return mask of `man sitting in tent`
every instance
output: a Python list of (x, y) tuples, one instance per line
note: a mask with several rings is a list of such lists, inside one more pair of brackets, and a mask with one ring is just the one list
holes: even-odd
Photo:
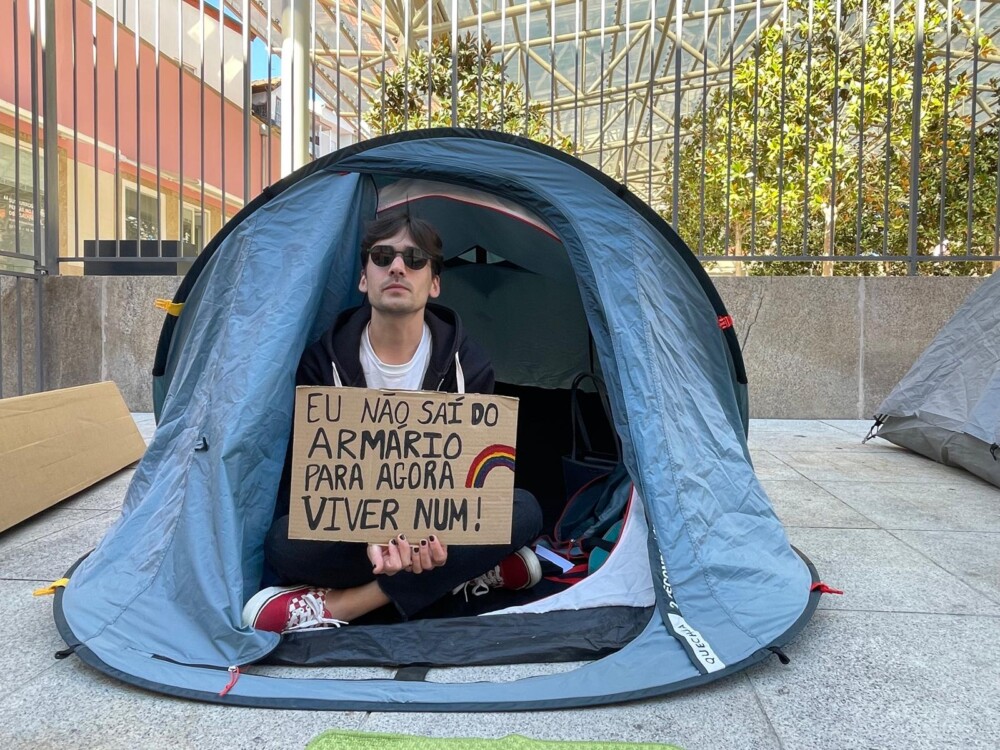
[[(288, 539), (290, 458), (289, 454), (275, 519), (265, 542), (266, 561), (283, 585), (266, 588), (254, 595), (243, 609), (243, 623), (253, 628), (278, 632), (343, 624), (390, 604), (406, 620), (446, 595), (464, 588), (476, 594), (495, 588), (522, 589), (535, 585), (541, 578), (541, 565), (528, 545), (541, 531), (542, 513), (532, 494), (515, 488), (510, 545), (448, 547), (434, 536), (410, 541), (403, 534), (379, 544)], [(296, 385), (349, 386), (403, 390), (492, 393), (495, 373), (485, 352), (465, 334), (458, 316), (449, 308), (427, 302), (441, 293), (442, 241), (431, 224), (400, 212), (370, 221), (362, 239), (360, 289), (369, 303), (341, 313), (330, 331), (303, 353), (296, 376)]]

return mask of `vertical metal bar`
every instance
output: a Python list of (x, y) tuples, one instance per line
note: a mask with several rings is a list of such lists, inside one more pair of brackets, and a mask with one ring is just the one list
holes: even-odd
[[(782, 34), (781, 45), (781, 65), (780, 69), (781, 85), (779, 108), (779, 153), (778, 176), (778, 208), (775, 246), (777, 255), (783, 254), (782, 237), (784, 208), (783, 204), (785, 175), (785, 122), (787, 91), (787, 81), (786, 77), (787, 69), (788, 43), (788, 1), (784, 1), (782, 6), (781, 21)], [(859, 166), (862, 161), (859, 157)]]
[(483, 1), (477, 2), (477, 55), (478, 75), (476, 80), (477, 94), (477, 113), (476, 128), (482, 128), (482, 89), (483, 67), (483, 49), (482, 45), (483, 25), (483, 19), (482, 15)]
[(835, 0), (835, 19), (834, 42), (835, 46), (834, 67), (834, 79), (832, 103), (833, 113), (831, 168), (831, 181), (828, 222), (829, 226), (825, 228), (830, 239), (828, 251), (831, 262), (836, 253), (837, 184), (837, 154), (839, 130), (840, 90), (839, 76), (840, 70), (841, 36), (840, 32), (841, 0)]
[(457, 68), (458, 62), (458, 11), (457, 0), (452, 0), (451, 7), (451, 127), (457, 127), (458, 123), (458, 98), (459, 94), (458, 85), (458, 72)]
[(751, 197), (750, 254), (755, 256), (756, 252), (758, 161), (758, 129), (760, 90), (759, 62), (761, 51), (761, 0), (756, 0), (755, 7), (755, 40), (753, 110), (752, 157)]
[[(178, 235), (182, 246), (179, 252), (183, 255), (184, 233), (184, 195), (185, 191), (184, 170), (184, 70), (183, 62), (184, 56), (183, 8), (187, 7), (185, 3), (177, 3), (178, 14), (177, 18), (178, 48), (178, 165), (179, 172), (178, 183), (178, 205), (179, 209), (178, 220), (179, 224)], [(192, 215), (191, 240), (194, 245), (194, 216)], [(201, 251), (198, 247), (196, 251)]]
[[(342, 0), (336, 0), (335, 14), (336, 34), (335, 48), (336, 54), (336, 104), (335, 102), (337, 127), (336, 142), (338, 152), (341, 147), (341, 141), (342, 121), (341, 116), (342, 82), (341, 39), (343, 35), (341, 12), (341, 6)], [(408, 89), (405, 78), (406, 63), (404, 61), (404, 124), (407, 117), (406, 106), (408, 99)], [(409, 0), (405, 0), (407, 15), (409, 10)], [(407, 42), (409, 31), (407, 27), (406, 34)]]
[(811, 162), (810, 146), (811, 128), (812, 63), (812, 48), (814, 21), (814, 0), (809, 0), (808, 15), (807, 58), (806, 115), (804, 139), (804, 182), (803, 205), (803, 243), (802, 256), (809, 255), (808, 241), (810, 192), (809, 177)]
[(601, 0), (600, 5), (600, 57), (599, 80), (599, 127), (598, 131), (599, 135), (599, 170), (604, 172), (604, 147), (605, 131), (604, 127), (605, 119), (604, 83), (605, 77), (605, 52), (606, 0)]
[(675, 0), (675, 29), (674, 62), (675, 83), (674, 92), (674, 131), (672, 205), (672, 224), (675, 229), (679, 227), (680, 160), (681, 138), (681, 61), (683, 32), (682, 27), (683, 5), (679, 0)]
[(885, 177), (883, 201), (882, 256), (888, 256), (889, 202), (889, 187), (891, 176), (891, 128), (893, 68), (894, 62), (894, 0), (887, 0), (889, 34), (887, 42), (887, 95), (885, 133)]
[(866, 127), (865, 120), (865, 98), (866, 78), (868, 9), (867, 0), (862, 0), (861, 32), (860, 89), (858, 139), (857, 156), (857, 176), (858, 194), (855, 236), (855, 256), (861, 256), (862, 218), (865, 210), (864, 199), (864, 174), (863, 170), (865, 147), (864, 139)]
[(524, 52), (522, 56), (523, 60), (524, 79), (523, 83), (524, 89), (524, 114), (523, 135), (528, 138), (530, 118), (529, 119), (531, 94), (530, 85), (530, 59), (529, 55), (531, 34), (530, 2), (524, 4), (525, 12), (525, 32), (523, 46)]
[(15, 115), (14, 120), (15, 147), (14, 160), (15, 182), (14, 196), (15, 200), (15, 238), (14, 245), (16, 254), (21, 255), (21, 231), (20, 227), (21, 211), (20, 193), (21, 189), (20, 165), (21, 159), (20, 136), (20, 90), (19, 59), (19, 41), (18, 0), (14, 0), (13, 11), (14, 98)]
[(93, 169), (94, 187), (94, 228), (95, 256), (99, 255), (100, 235), (99, 207), (100, 189), (99, 177), (100, 171), (99, 164), (100, 160), (99, 145), (99, 127), (98, 114), (100, 107), (98, 80), (98, 43), (97, 4), (96, 0), (91, 4), (92, 40), (93, 84), (93, 153), (94, 165)]
[(556, 1), (552, 0), (550, 7), (550, 12), (549, 27), (550, 31), (549, 50), (550, 95), (549, 106), (549, 137), (550, 145), (555, 145), (555, 115), (554, 106), (556, 83), (555, 39), (556, 9)]
[[(700, 162), (701, 166), (699, 177), (699, 221), (698, 254), (703, 255), (705, 251), (704, 240), (706, 231), (705, 208), (707, 141), (708, 117), (707, 119), (708, 97), (709, 36), (709, 0), (703, 0), (703, 54), (704, 60), (702, 82), (702, 105)], [(652, 117), (652, 101), (650, 102), (650, 117)], [(678, 192), (679, 187), (674, 187), (674, 193)], [(653, 76), (651, 72), (651, 83)]]
[(631, 53), (630, 40), (631, 2), (625, 2), (625, 42), (623, 47), (625, 76), (624, 87), (622, 155), (622, 183), (628, 189), (628, 170), (631, 151), (629, 141), (630, 134), (629, 121), (630, 98), (629, 94), (630, 72), (630, 59)]
[[(362, 129), (362, 77), (363, 63), (362, 54), (363, 46), (362, 5), (360, 0), (355, 0), (357, 13), (356, 19), (357, 25), (357, 87), (356, 110), (356, 116), (357, 140), (361, 141)], [(430, 23), (428, 29), (430, 34)]]
[(200, 107), (199, 111), (200, 123), (199, 131), (200, 135), (200, 172), (199, 176), (200, 196), (200, 211), (202, 239), (206, 238), (208, 230), (206, 218), (205, 197), (205, 60), (205, 0), (199, 1), (200, 49)]
[[(383, 135), (386, 131), (386, 58), (387, 54), (386, 39), (386, 5), (385, 0), (381, 0), (381, 49), (382, 55), (380, 85), (380, 131)], [(315, 22), (314, 24), (314, 33), (315, 31)]]
[(501, 67), (500, 86), (500, 101), (501, 105), (500, 110), (501, 114), (500, 126), (499, 130), (503, 133), (506, 129), (507, 112), (506, 107), (506, 75), (505, 46), (507, 22), (506, 17), (506, 9), (508, 0), (500, 0), (501, 6), (501, 38), (500, 47), (501, 51), (500, 56)]
[[(36, 0), (29, 0), (30, 99), (31, 104), (32, 190), (33, 216), (33, 238), (34, 272), (37, 276), (42, 264), (42, 247), (41, 218), (42, 208), (40, 196), (40, 167), (39, 162), (41, 147), (39, 141), (40, 119), (38, 95), (39, 85), (38, 62), (38, 24)], [(54, 154), (45, 154), (46, 160), (53, 158)], [(50, 128), (50, 123), (46, 123), (46, 130)], [(58, 127), (52, 122), (51, 127)]]
[(119, 7), (117, 1), (114, 6), (113, 23), (113, 59), (114, 81), (114, 143), (115, 165), (114, 177), (115, 257), (121, 257), (121, 250), (120, 246), (122, 223), (121, 201), (124, 184), (121, 175), (120, 107), (120, 89), (118, 47), (120, 19), (118, 13)]
[[(160, 0), (156, 0), (155, 7), (154, 55), (155, 77), (155, 166), (157, 218), (157, 256), (162, 257), (163, 228), (162, 224), (163, 210), (162, 199), (161, 162), (161, 81), (160, 58)], [(178, 249), (178, 257), (182, 254), (182, 250)]]
[[(426, 20), (427, 28), (428, 82), (427, 103), (427, 126), (432, 127), (433, 74), (434, 70), (433, 37), (432, 38), (433, 17), (433, 0), (426, 0), (427, 6)], [(359, 27), (360, 25), (360, 6), (359, 8)], [(360, 64), (359, 66), (359, 84), (360, 82)]]
[[(43, 145), (45, 155), (42, 182), (44, 189), (41, 198), (45, 213), (44, 235), (39, 258), (39, 273), (45, 274), (57, 272), (60, 243), (59, 230), (59, 198), (60, 190), (59, 173), (57, 72), (58, 68), (55, 20), (55, 0), (42, 0), (41, 37), (42, 49), (41, 72), (43, 118), (45, 123)], [(35, 332), (40, 336), (40, 318)], [(36, 354), (40, 354), (40, 350), (36, 348)]]
[(725, 256), (730, 256), (731, 212), (732, 145), (733, 117), (734, 52), (735, 42), (735, 0), (730, 0), (729, 17), (730, 21), (729, 26), (728, 105), (728, 111), (726, 145), (727, 162), (726, 171), (726, 199), (724, 241), (724, 252)]
[(647, 152), (647, 203), (652, 206), (653, 198), (653, 178), (652, 174), (654, 149), (653, 144), (654, 135), (653, 130), (654, 89), (653, 83), (655, 78), (656, 21), (656, 0), (650, 0), (650, 12), (648, 38), (649, 57), (648, 61), (647, 120), (647, 133), (648, 137)]
[(910, 150), (909, 218), (908, 233), (909, 275), (917, 275), (917, 257), (918, 253), (917, 240), (919, 197), (920, 158), (921, 150), (920, 128), (923, 66), (924, 62), (924, 0), (915, 0), (915, 37)]
[[(404, 31), (403, 40), (404, 44), (403, 59), (403, 130), (407, 132), (409, 123), (409, 65), (411, 25), (411, 0), (403, 0), (404, 6)], [(339, 83), (339, 42), (340, 38), (338, 32), (338, 93), (340, 88)], [(339, 16), (341, 0), (337, 0), (338, 27), (339, 31)], [(338, 109), (339, 107), (339, 93), (338, 95)], [(339, 108), (338, 110), (338, 123), (339, 121)]]
[(79, 257), (80, 242), (79, 221), (79, 147), (78, 92), (78, 64), (77, 41), (77, 5), (75, 1), (72, 5), (72, 30), (71, 34), (72, 42), (72, 72), (73, 120), (73, 191), (74, 195), (73, 208), (73, 219), (74, 257)]
[[(272, 154), (273, 128), (276, 119), (275, 110), (275, 98), (273, 90), (273, 66), (272, 39), (273, 21), (271, 0), (267, 0), (267, 82), (266, 87), (267, 105), (266, 109), (267, 125), (267, 142), (266, 146), (267, 178), (265, 187), (272, 183)], [(340, 1), (338, 0), (338, 13)]]
[[(243, 92), (243, 206), (247, 205), (251, 199), (251, 185), (250, 181), (251, 159), (250, 126), (252, 106), (251, 83), (251, 66), (250, 62), (251, 50), (250, 28), (251, 22), (250, 0), (243, 0), (241, 11), (242, 23), (242, 56)], [(263, 152), (261, 158), (263, 162)]]
[(220, 174), (221, 206), (220, 227), (225, 225), (227, 214), (226, 175), (226, 132), (225, 125), (226, 103), (225, 50), (225, 22), (224, 3), (220, 0), (218, 7), (218, 21), (217, 26), (219, 38), (219, 71), (220, 75), (219, 88), (220, 118)]
[(976, 163), (976, 134), (978, 111), (978, 101), (977, 92), (980, 54), (979, 37), (981, 33), (981, 0), (975, 0), (975, 15), (973, 41), (973, 58), (972, 65), (973, 69), (971, 87), (970, 147), (968, 175), (967, 212), (966, 243), (966, 255), (972, 255), (972, 246), (974, 217), (973, 198)]
[(136, 128), (135, 132), (136, 202), (136, 239), (137, 257), (141, 257), (141, 242), (143, 238), (142, 223), (142, 202), (141, 179), (142, 166), (141, 157), (141, 96), (142, 92), (141, 77), (140, 43), (141, 31), (141, 3), (136, 3), (135, 10), (134, 46), (135, 64), (135, 108)]
[[(309, 98), (311, 105), (310, 144), (309, 152), (314, 160), (319, 157), (320, 140), (317, 125), (317, 101), (316, 78), (317, 67), (316, 44), (317, 33), (316, 24), (316, 0), (310, 0), (310, 24), (309, 28), (310, 40), (310, 85)], [(382, 0), (382, 43), (383, 61), (382, 66), (383, 80), (385, 73), (385, 0)], [(384, 114), (384, 101), (382, 110)]]
[(951, 32), (953, 12), (953, 0), (948, 0), (946, 12), (946, 27), (945, 74), (943, 100), (943, 118), (941, 176), (939, 195), (939, 231), (938, 242), (939, 250), (943, 253), (946, 247), (946, 206), (948, 149), (949, 135), (951, 79), (951, 52), (952, 36)]
[(575, 0), (574, 7), (575, 12), (574, 25), (574, 108), (573, 112), (574, 122), (574, 156), (579, 153), (580, 136), (579, 128), (582, 115), (579, 105), (579, 96), (582, 60), (580, 44), (581, 20), (581, 0)]
[[(995, 170), (997, 187), (996, 192), (997, 196), (994, 223), (994, 244), (993, 251), (994, 261), (1000, 261), (1000, 149), (998, 149), (997, 161), (997, 165)], [(994, 271), (997, 269), (994, 264)]]

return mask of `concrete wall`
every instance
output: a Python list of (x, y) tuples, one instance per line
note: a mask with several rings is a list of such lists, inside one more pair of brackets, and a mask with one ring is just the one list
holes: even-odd
[[(868, 418), (980, 280), (968, 278), (875, 278), (751, 277), (714, 279), (735, 321), (749, 373), (752, 416), (764, 418)], [(133, 411), (151, 411), (150, 370), (164, 313), (153, 306), (154, 299), (172, 297), (180, 279), (158, 277), (60, 277), (44, 279), (44, 361), (49, 389), (110, 379), (116, 381)], [(2, 348), (5, 395), (13, 395), (12, 331), (13, 283), (0, 278), (0, 309), (4, 314)], [(33, 306), (29, 301), (23, 315), (33, 324)], [(25, 301), (33, 300), (30, 282), (25, 282)], [(26, 380), (27, 391), (33, 389), (33, 367)], [(33, 342), (25, 354), (33, 358)], [(26, 344), (34, 335), (26, 331)]]

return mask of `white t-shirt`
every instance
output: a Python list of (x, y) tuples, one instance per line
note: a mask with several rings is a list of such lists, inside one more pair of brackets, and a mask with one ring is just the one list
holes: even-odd
[(368, 388), (395, 390), (420, 390), (429, 362), (432, 345), (432, 337), (429, 327), (424, 322), (422, 337), (414, 355), (409, 362), (398, 365), (385, 364), (376, 356), (371, 344), (367, 326), (361, 339), (359, 356)]

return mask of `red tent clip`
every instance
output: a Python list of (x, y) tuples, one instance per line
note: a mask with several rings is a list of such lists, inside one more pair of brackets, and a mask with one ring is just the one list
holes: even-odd
[(718, 316), (718, 322), (720, 329), (725, 330), (729, 328), (733, 327), (734, 323), (733, 319), (729, 314), (724, 316)]
[(831, 594), (844, 595), (843, 591), (832, 588), (823, 582), (816, 582), (811, 586), (810, 591), (818, 591), (822, 594)]
[(229, 666), (228, 670), (230, 674), (230, 679), (227, 685), (219, 692), (219, 696), (225, 696), (235, 685), (238, 680), (241, 673), (238, 666)]

